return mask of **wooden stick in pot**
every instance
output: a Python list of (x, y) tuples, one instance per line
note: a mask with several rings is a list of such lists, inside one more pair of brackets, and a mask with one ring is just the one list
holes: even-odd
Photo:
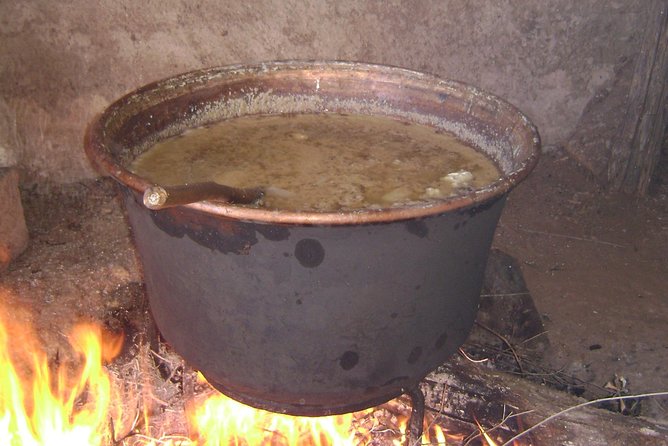
[(213, 182), (204, 182), (184, 185), (170, 186), (161, 186), (157, 185), (150, 187), (144, 192), (143, 199), (143, 203), (148, 209), (156, 210), (203, 201), (216, 201), (234, 204), (251, 204), (259, 202), (264, 196), (265, 192), (263, 188), (250, 188), (244, 189), (231, 187)]

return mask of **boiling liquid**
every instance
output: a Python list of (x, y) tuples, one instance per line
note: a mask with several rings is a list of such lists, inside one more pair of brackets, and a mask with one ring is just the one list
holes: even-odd
[(268, 189), (261, 206), (273, 209), (328, 212), (384, 208), (427, 203), (487, 185), (500, 177), (499, 169), (487, 157), (449, 134), (428, 126), (377, 116), (334, 114), (322, 113), (241, 117), (190, 130), (178, 136), (161, 141), (138, 157), (130, 167), (133, 172), (160, 185), (177, 185), (210, 181), (241, 188), (261, 186)]

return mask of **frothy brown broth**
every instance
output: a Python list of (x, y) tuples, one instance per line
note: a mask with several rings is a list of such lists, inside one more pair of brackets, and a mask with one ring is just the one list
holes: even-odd
[(268, 191), (261, 206), (272, 209), (330, 212), (337, 211), (386, 208), (431, 202), (486, 186), (500, 177), (500, 171), (490, 159), (451, 135), (428, 126), (377, 116), (334, 114), (313, 114), (250, 116), (222, 121), (212, 125), (191, 130), (158, 143), (137, 158), (130, 167), (133, 172), (158, 184), (175, 185), (212, 181), (235, 187), (245, 188), (261, 186)]

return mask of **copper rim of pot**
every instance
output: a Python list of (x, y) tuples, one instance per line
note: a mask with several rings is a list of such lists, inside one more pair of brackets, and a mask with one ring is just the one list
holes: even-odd
[[(460, 93), (469, 100), (467, 112), (476, 107), (492, 107), (494, 116), (503, 115), (510, 118), (513, 124), (509, 132), (521, 132), (525, 147), (509, 148), (514, 157), (510, 171), (504, 171), (501, 178), (485, 187), (460, 195), (456, 195), (422, 204), (385, 208), (327, 212), (275, 210), (204, 201), (183, 205), (191, 209), (235, 220), (282, 224), (313, 225), (346, 225), (397, 221), (433, 216), (483, 203), (508, 192), (528, 175), (538, 162), (540, 147), (540, 139), (537, 129), (526, 116), (515, 107), (503, 99), (462, 82), (444, 79), (433, 75), (393, 66), (342, 61), (305, 61), (290, 60), (266, 62), (249, 65), (231, 65), (188, 72), (151, 83), (125, 95), (113, 103), (88, 126), (84, 139), (84, 148), (89, 158), (97, 168), (141, 195), (154, 184), (130, 171), (112, 155), (112, 143), (109, 138), (107, 126), (125, 106), (141, 101), (142, 97), (158, 94), (162, 90), (202, 83), (201, 79), (229, 77), (232, 81), (239, 76), (262, 76), (268, 73), (285, 72), (289, 75), (316, 80), (312, 94), (317, 94), (321, 84), (317, 74), (336, 73), (356, 74), (365, 79), (376, 76), (382, 78), (383, 82), (417, 84), (433, 90), (435, 94), (445, 95), (440, 90)], [(191, 93), (192, 89), (184, 88), (183, 95)]]

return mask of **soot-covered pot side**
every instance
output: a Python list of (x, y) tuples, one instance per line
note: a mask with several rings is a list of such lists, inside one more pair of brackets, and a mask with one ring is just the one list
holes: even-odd
[[(117, 101), (88, 128), (85, 147), (94, 164), (123, 184), (128, 215), (142, 264), (153, 317), (167, 342), (217, 388), (239, 401), (261, 408), (298, 415), (320, 415), (358, 410), (384, 402), (411, 388), (459, 347), (469, 332), (475, 316), (487, 255), (506, 194), (536, 163), (539, 141), (533, 125), (511, 105), (469, 86), (398, 68), (339, 62), (286, 62), (201, 70), (152, 84)], [(255, 113), (290, 113), (322, 111), (389, 115), (439, 127), (454, 133), (487, 152), (505, 172), (503, 178), (487, 188), (429, 206), (361, 212), (329, 213), (288, 212), (201, 203), (157, 211), (144, 209), (140, 196), (151, 183), (128, 172), (124, 166), (154, 141), (201, 123)]]

